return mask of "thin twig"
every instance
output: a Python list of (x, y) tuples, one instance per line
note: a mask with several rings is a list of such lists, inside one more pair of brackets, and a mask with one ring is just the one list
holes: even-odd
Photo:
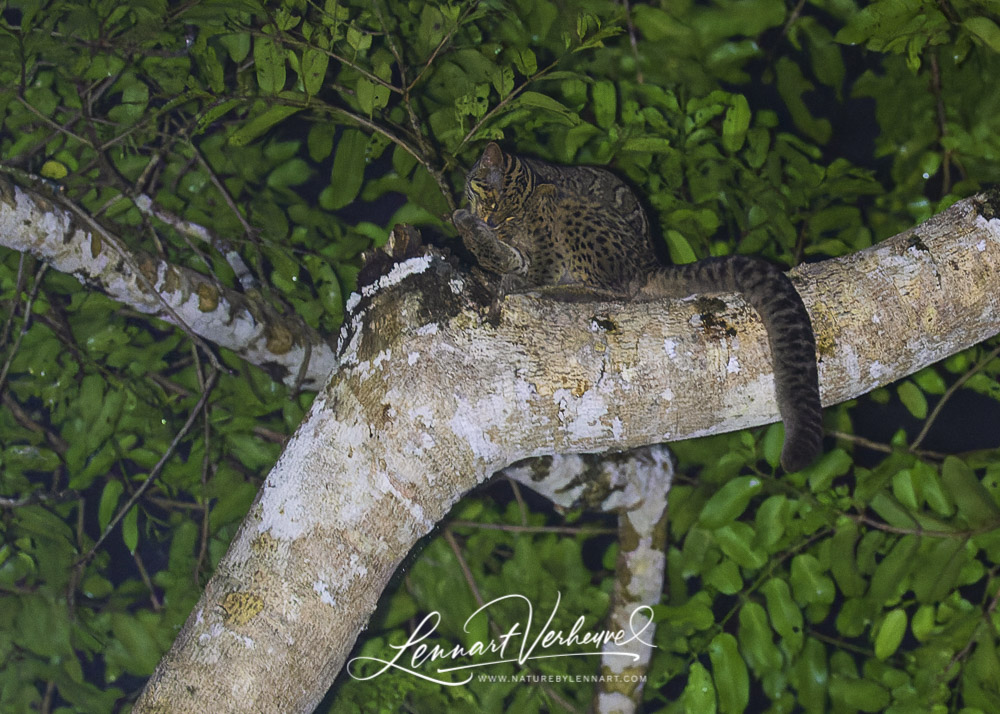
[(924, 529), (918, 526), (914, 528), (907, 528), (895, 526), (874, 519), (864, 514), (844, 514), (850, 519), (857, 523), (866, 525), (877, 530), (902, 535), (914, 535), (932, 538), (966, 539), (995, 530), (1000, 524), (992, 523), (979, 528), (959, 531), (944, 531)]
[(302, 49), (319, 50), (338, 62), (357, 72), (370, 81), (398, 94), (402, 94), (402, 89), (383, 79), (351, 60), (331, 50), (321, 48), (313, 44), (283, 35), (279, 37), (273, 34), (267, 34), (258, 29), (247, 27), (243, 27), (245, 31), (255, 37), (261, 37), (285, 45)]
[(559, 59), (556, 59), (550, 64), (527, 79), (519, 86), (515, 88), (504, 98), (492, 108), (474, 125), (460, 142), (454, 152), (457, 155), (466, 144), (478, 133), (479, 129), (499, 111), (503, 108), (533, 83), (538, 81), (557, 66)]
[(159, 299), (165, 310), (176, 322), (189, 338), (203, 350), (215, 368), (221, 372), (225, 369), (218, 361), (214, 353), (204, 340), (193, 331), (174, 309), (160, 294), (151, 281), (135, 262), (131, 255), (118, 240), (89, 214), (65, 197), (61, 197), (62, 202), (94, 231), (100, 234), (132, 271), (138, 280), (148, 290)]
[(644, 84), (644, 79), (639, 59), (637, 33), (632, 17), (629, 0), (622, 0), (625, 16), (627, 32), (636, 68), (636, 80), (638, 84)]
[[(30, 257), (21, 252), (19, 260), (13, 295), (20, 295), (24, 288), (26, 264)], [(10, 335), (17, 312), (13, 306), (4, 325), (2, 332), (0, 332), (0, 346), (6, 345)]]
[[(473, 575), (462, 553), (459, 545), (450, 529), (446, 529), (443, 534), (446, 541), (453, 552), (471, 592), (479, 607), (485, 606), (485, 601), (476, 583)], [(539, 683), (544, 692), (554, 700), (558, 702), (569, 711), (573, 711), (574, 707), (562, 698), (558, 694), (545, 680)], [(495, 637), (500, 637), (504, 634), (498, 623), (492, 617), (488, 623), (491, 631)], [(542, 675), (541, 671), (535, 674)]]
[(24, 316), (20, 330), (3, 365), (0, 369), (0, 390), (2, 390), (11, 365), (32, 320), (32, 307), (40, 289), (42, 279), (48, 268), (47, 263), (42, 264), (35, 276), (35, 281), (31, 291), (25, 303)]
[(36, 504), (47, 503), (54, 504), (67, 502), (79, 499), (79, 493), (72, 490), (69, 490), (55, 493), (41, 492), (37, 491), (20, 498), (16, 498), (0, 497), (0, 508), (19, 508)]
[(443, 48), (452, 38), (467, 17), (478, 3), (473, 2), (468, 5), (466, 9), (444, 36), (429, 56), (415, 78), (406, 88), (406, 92), (408, 95), (419, 82)]
[(952, 150), (945, 147), (944, 142), (948, 134), (945, 106), (942, 94), (941, 75), (936, 51), (930, 50), (929, 56), (931, 71), (931, 89), (935, 99), (939, 137), (938, 142), (943, 152), (942, 161), (942, 177), (941, 196), (947, 195), (950, 191), (951, 185), (950, 167)]
[[(954, 666), (966, 658), (972, 647), (975, 643), (979, 641), (978, 634), (981, 623), (973, 631), (963, 649), (953, 655), (948, 665), (940, 677), (942, 679), (947, 678)], [(992, 614), (996, 609), (999, 602), (1000, 604), (1000, 588), (983, 614), (983, 619), (996, 633), (992, 623)]]
[(149, 592), (152, 611), (157, 612), (162, 609), (162, 604), (157, 596), (155, 587), (140, 557), (138, 552), (133, 552), (132, 557), (139, 571), (141, 579)]
[(39, 117), (42, 121), (58, 132), (63, 134), (83, 144), (92, 150), (96, 147), (87, 139), (76, 134), (63, 126), (60, 125), (37, 109), (30, 103), (21, 96), (17, 96), (18, 101), (32, 113)]
[(918, 446), (924, 439), (946, 403), (966, 381), (985, 367), (991, 361), (1000, 355), (1000, 346), (998, 346), (957, 379), (946, 391), (927, 417), (921, 430), (910, 446), (910, 450), (915, 452)]
[(583, 536), (617, 534), (617, 528), (589, 528), (565, 526), (521, 526), (502, 524), (481, 523), (472, 521), (461, 520), (449, 521), (449, 527), (465, 527), (484, 530), (494, 530), (515, 533), (537, 534), (544, 533), (554, 533), (568, 535), (579, 535)]
[[(861, 436), (840, 431), (834, 430), (827, 430), (827, 434), (841, 440), (852, 442), (860, 446), (871, 450), (889, 454), (903, 450), (884, 443), (874, 441)], [(907, 450), (916, 456), (931, 460), (942, 461), (949, 455), (941, 452), (920, 449), (916, 449), (911, 446)]]
[(2, 390), (1, 401), (10, 411), (15, 420), (24, 427), (31, 431), (44, 436), (55, 452), (61, 455), (65, 454), (69, 447), (68, 443), (57, 434), (34, 421), (23, 409), (19, 403), (14, 399), (9, 390)]
[[(201, 498), (202, 514), (199, 553), (194, 566), (192, 577), (195, 584), (199, 583), (199, 574), (206, 559), (209, 539), (210, 509), (208, 498)], [(201, 475), (201, 495), (204, 496), (207, 492), (209, 470), (211, 469), (210, 448), (211, 424), (206, 410), (203, 414), (203, 430), (204, 448)], [(203, 392), (207, 385), (203, 367), (196, 351), (192, 349), (192, 356), (199, 385)]]
[(159, 475), (163, 468), (193, 424), (198, 415), (202, 412), (219, 373), (219, 370), (213, 370), (209, 375), (206, 386), (194, 408), (190, 413), (185, 423), (175, 436), (173, 440), (145, 480), (116, 514), (104, 531), (87, 553), (78, 562), (85, 562), (90, 560), (104, 541)]
[(805, 0), (799, 0), (796, 6), (789, 15), (788, 19), (782, 29), (781, 34), (783, 36), (787, 35), (792, 25), (796, 22), (800, 15), (805, 4)]

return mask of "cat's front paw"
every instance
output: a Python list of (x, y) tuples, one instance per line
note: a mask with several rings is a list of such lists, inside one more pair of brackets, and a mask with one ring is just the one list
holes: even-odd
[(479, 224), (483, 222), (476, 216), (466, 209), (456, 209), (452, 215), (452, 221), (460, 233), (463, 234), (474, 232)]

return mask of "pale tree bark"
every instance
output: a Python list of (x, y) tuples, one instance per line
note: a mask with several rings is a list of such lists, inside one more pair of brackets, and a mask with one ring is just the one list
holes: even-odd
[[(309, 712), (321, 699), (402, 558), (466, 491), (516, 460), (546, 454), (618, 450), (767, 423), (778, 418), (763, 325), (739, 298), (634, 304), (556, 302), (529, 295), (509, 295), (497, 313), (484, 304), (470, 279), (432, 251), (398, 264), (354, 299), (338, 368), (322, 391), (271, 473), (197, 606), (136, 704), (136, 712)], [(841, 402), (911, 373), (1000, 331), (1000, 195), (990, 191), (962, 202), (920, 226), (861, 253), (791, 271), (817, 330), (823, 403)]]
[[(181, 327), (194, 336), (232, 350), (248, 362), (265, 368), (272, 377), (289, 385), (317, 389), (336, 366), (336, 359), (328, 342), (304, 324), (279, 313), (252, 290), (241, 292), (227, 288), (208, 276), (133, 249), (59, 196), (47, 198), (37, 192), (27, 191), (0, 177), (0, 245), (22, 252), (29, 253), (136, 310)], [(140, 209), (165, 219), (163, 212), (156, 213), (147, 199), (139, 202)]]

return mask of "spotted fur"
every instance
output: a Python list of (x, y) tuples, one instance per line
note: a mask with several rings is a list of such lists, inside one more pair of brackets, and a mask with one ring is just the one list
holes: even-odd
[(686, 265), (664, 266), (657, 260), (644, 211), (631, 189), (613, 174), (600, 168), (559, 166), (506, 153), (492, 142), (467, 175), (466, 192), (470, 210), (458, 209), (452, 218), (465, 244), (483, 269), (500, 274), (504, 291), (541, 289), (583, 293), (602, 292), (630, 299), (647, 300), (703, 293), (740, 292), (762, 317), (771, 344), (777, 401), (787, 432), (781, 459), (785, 471), (797, 471), (813, 462), (821, 450), (822, 424), (814, 337), (808, 312), (790, 279), (775, 266), (758, 258), (739, 256), (713, 258)]

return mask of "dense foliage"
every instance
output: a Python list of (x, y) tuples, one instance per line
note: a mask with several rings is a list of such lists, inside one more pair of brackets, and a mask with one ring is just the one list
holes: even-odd
[[(357, 269), (356, 254), (403, 221), (451, 241), (446, 215), (461, 201), (462, 176), (487, 140), (558, 162), (609, 164), (640, 189), (675, 261), (735, 251), (760, 254), (786, 265), (852, 252), (913, 225), (1000, 176), (1000, 6), (996, 2), (880, 0), (860, 8), (853, 0), (730, 0), (626, 5), (603, 0), (553, 1), (294, 0), (266, 5), (250, 0), (175, 3), (29, 0), (5, 3), (0, 24), (0, 169), (16, 180), (33, 173), (138, 247), (235, 284), (225, 258), (141, 214), (132, 199), (146, 193), (165, 209), (210, 228), (240, 250), (270, 301), (328, 334), (337, 330)], [(781, 426), (676, 444), (679, 480), (672, 490), (667, 580), (646, 694), (649, 712), (1000, 712), (1000, 470), (995, 433), (974, 431), (998, 415), (1000, 361), (995, 339), (859, 400), (827, 410), (828, 454), (809, 471), (774, 479)], [(229, 371), (211, 384), (207, 359), (181, 332), (145, 318), (24, 256), (3, 250), (0, 266), (0, 711), (115, 711), (136, 692), (182, 624), (272, 462), (310, 403), (223, 352)], [(605, 614), (616, 545), (603, 520), (581, 513), (555, 514), (538, 501), (512, 501), (504, 484), (467, 499), (400, 577), (358, 648), (382, 657), (425, 612), (442, 612), (441, 637), (457, 642), (477, 600), (520, 592), (546, 613), (561, 590), (560, 627), (583, 615), (592, 626)], [(325, 706), (331, 711), (584, 711), (593, 685), (479, 682), (451, 689), (395, 672), (366, 683), (342, 676)], [(595, 662), (579, 658), (535, 663), (541, 674), (588, 674)], [(127, 511), (128, 498), (167, 456), (152, 488)], [(208, 387), (208, 408), (186, 431), (183, 425)]]

